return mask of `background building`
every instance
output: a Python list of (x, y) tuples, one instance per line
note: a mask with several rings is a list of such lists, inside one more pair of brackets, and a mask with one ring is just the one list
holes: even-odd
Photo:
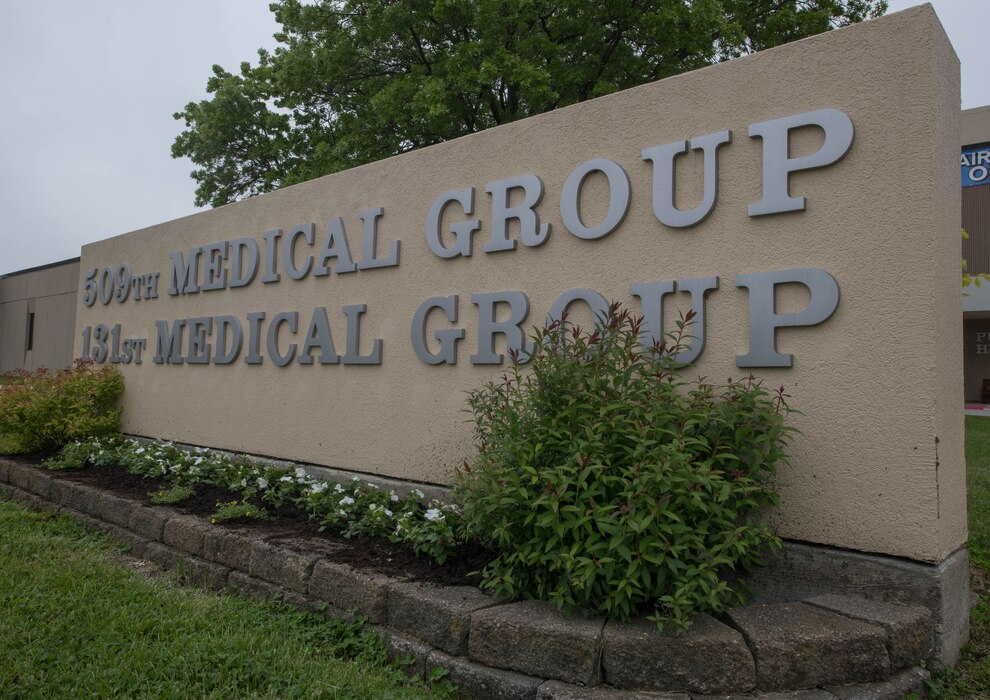
[[(971, 274), (990, 273), (990, 105), (961, 112), (961, 130), (962, 227), (970, 237), (963, 242), (963, 255)], [(964, 353), (965, 401), (973, 403), (990, 403), (990, 283), (984, 281), (980, 287), (968, 286), (963, 302), (964, 316)]]
[(80, 262), (78, 257), (72, 259), (8, 274), (0, 277), (0, 374), (19, 368), (31, 370), (41, 367), (58, 368), (69, 366), (72, 362), (78, 289), (80, 284)]

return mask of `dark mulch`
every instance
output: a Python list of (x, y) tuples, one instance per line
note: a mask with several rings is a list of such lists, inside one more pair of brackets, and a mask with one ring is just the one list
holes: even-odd
[[(338, 533), (329, 531), (319, 532), (319, 524), (289, 505), (274, 511), (267, 507), (273, 518), (264, 521), (254, 520), (220, 523), (213, 526), (253, 534), (302, 552), (314, 552), (324, 557), (362, 569), (417, 581), (446, 585), (477, 585), (480, 576), (470, 574), (480, 571), (494, 556), (492, 552), (477, 545), (462, 545), (441, 567), (431, 560), (416, 555), (410, 546), (375, 537), (345, 538)], [(121, 468), (107, 467), (89, 467), (78, 471), (43, 471), (54, 478), (69, 480), (98, 488), (152, 506), (149, 494), (172, 485), (167, 480), (135, 476)], [(193, 497), (173, 506), (156, 506), (207, 519), (216, 511), (217, 503), (239, 500), (239, 494), (214, 486), (198, 485)], [(41, 455), (17, 457), (17, 461), (40, 469)]]

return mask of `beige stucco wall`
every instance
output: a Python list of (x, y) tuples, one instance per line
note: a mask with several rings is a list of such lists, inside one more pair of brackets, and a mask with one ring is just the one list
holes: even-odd
[[(59, 368), (72, 364), (76, 314), (76, 300), (80, 268), (78, 259), (4, 276), (0, 281), (0, 373), (22, 368), (32, 370), (42, 367)], [(32, 350), (27, 349), (28, 313), (35, 313)]]
[[(464, 392), (500, 370), (468, 363), (477, 346), (475, 293), (518, 289), (530, 296), (530, 324), (542, 320), (552, 300), (568, 289), (585, 286), (638, 308), (629, 294), (630, 283), (718, 275), (722, 284), (708, 296), (707, 346), (693, 373), (719, 379), (747, 374), (734, 361), (748, 350), (748, 293), (733, 283), (737, 274), (808, 267), (828, 270), (841, 288), (841, 300), (833, 316), (819, 326), (778, 330), (778, 350), (795, 355), (794, 368), (757, 370), (772, 385), (784, 384), (799, 415), (791, 465), (780, 474), (781, 505), (774, 518), (782, 536), (936, 562), (966, 541), (962, 441), (962, 331), (959, 311), (958, 62), (931, 8), (927, 6), (558, 111), (84, 247), (82, 270), (128, 262), (135, 273), (161, 272), (160, 299), (79, 308), (76, 352), (84, 325), (121, 323), (124, 336), (149, 339), (142, 366), (126, 365), (124, 428), (130, 432), (432, 482), (445, 482), (472, 450)], [(315, 222), (318, 243), (331, 216), (343, 216), (355, 260), (361, 256), (361, 209), (385, 207), (379, 228), (379, 253), (401, 240), (400, 266), (381, 269), (264, 284), (186, 296), (167, 296), (170, 253), (206, 244)], [(362, 353), (379, 337), (384, 343), (381, 366), (249, 366), (241, 360), (230, 366), (153, 364), (156, 320), (265, 312), (298, 311), (303, 325), (315, 305), (327, 307), (338, 353), (345, 347), (344, 304), (368, 304), (362, 323)], [(750, 218), (746, 206), (761, 199), (761, 140), (747, 137), (749, 124), (826, 107), (844, 111), (855, 125), (855, 139), (846, 157), (832, 166), (791, 175), (790, 194), (807, 196), (807, 211)], [(651, 209), (652, 168), (640, 158), (642, 149), (725, 129), (733, 130), (732, 143), (721, 148), (719, 200), (711, 216), (694, 228), (675, 230), (658, 223)], [(621, 164), (631, 180), (631, 207), (622, 225), (599, 241), (580, 240), (564, 229), (558, 205), (563, 183), (575, 166), (601, 156)], [(552, 232), (543, 246), (484, 255), (491, 208), (485, 183), (532, 172), (544, 180), (545, 192), (537, 211)], [(459, 325), (467, 330), (456, 365), (428, 366), (414, 355), (409, 338), (412, 314), (428, 296), (460, 295)], [(477, 217), (482, 223), (473, 257), (445, 260), (430, 254), (423, 236), (425, 216), (438, 194), (469, 186), (476, 187), (474, 215), (460, 218), (453, 204), (444, 222)], [(693, 156), (678, 160), (678, 202), (690, 207), (700, 197), (699, 162)], [(585, 190), (584, 220), (596, 222), (602, 215), (601, 182), (592, 178)], [(792, 138), (792, 154), (813, 153), (822, 141), (816, 129), (805, 129)], [(781, 293), (777, 312), (798, 311), (808, 298), (799, 288)], [(687, 294), (677, 294), (667, 310), (688, 308)]]

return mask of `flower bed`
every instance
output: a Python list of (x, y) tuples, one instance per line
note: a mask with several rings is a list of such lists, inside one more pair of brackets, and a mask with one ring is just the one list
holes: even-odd
[[(268, 508), (279, 509), (288, 505), (317, 523), (321, 531), (329, 529), (351, 539), (360, 535), (386, 538), (390, 541), (406, 543), (417, 553), (442, 564), (460, 543), (454, 535), (460, 513), (456, 505), (426, 500), (423, 492), (414, 488), (401, 497), (393, 490), (386, 491), (356, 476), (343, 483), (330, 482), (312, 476), (303, 468), (261, 464), (244, 458), (199, 448), (187, 450), (163, 441), (144, 443), (131, 438), (112, 437), (77, 441), (66, 445), (56, 457), (45, 462), (48, 468), (58, 470), (82, 469), (88, 465), (101, 467), (120, 466), (132, 475), (162, 479), (179, 486), (221, 488), (240, 497), (242, 505), (255, 503), (255, 509), (240, 508), (242, 518), (264, 518)], [(226, 502), (227, 511), (234, 512), (237, 508)]]
[(435, 668), (447, 668), (450, 679), (469, 697), (547, 698), (636, 698), (640, 692), (675, 692), (683, 700), (714, 695), (767, 698), (780, 691), (806, 689), (793, 697), (898, 697), (922, 689), (926, 673), (914, 666), (931, 652), (931, 613), (927, 609), (833, 595), (813, 597), (805, 602), (752, 605), (735, 609), (718, 619), (701, 614), (687, 633), (660, 632), (644, 618), (630, 622), (566, 615), (545, 603), (500, 601), (467, 586), (433, 586), (409, 580), (400, 563), (389, 576), (339, 563), (334, 547), (318, 553), (297, 546), (295, 538), (258, 536), (248, 524), (239, 532), (179, 512), (176, 507), (149, 507), (144, 501), (116, 496), (72, 481), (80, 473), (55, 473), (0, 459), (0, 496), (11, 495), (47, 510), (67, 514), (132, 545), (133, 553), (174, 571), (187, 580), (215, 588), (230, 587), (255, 598), (279, 597), (293, 605), (344, 616), (354, 610), (368, 618), (396, 655), (410, 659), (409, 671), (423, 676)]

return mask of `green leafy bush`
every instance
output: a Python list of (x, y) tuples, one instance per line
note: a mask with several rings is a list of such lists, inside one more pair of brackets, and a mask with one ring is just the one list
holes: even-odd
[(684, 629), (696, 611), (718, 612), (743, 599), (732, 573), (758, 563), (761, 552), (780, 543), (761, 518), (766, 506), (778, 502), (772, 481), (777, 464), (786, 461), (784, 449), (789, 432), (783, 390), (769, 391), (753, 378), (719, 385), (679, 380), (676, 359), (692, 318), (690, 313), (678, 322), (678, 331), (644, 349), (641, 344), (642, 320), (613, 304), (590, 334), (564, 320), (535, 331), (533, 353), (525, 369), (515, 354), (511, 371), (469, 394), (480, 455), (459, 474), (455, 487), (467, 535), (488, 544), (500, 554), (483, 572), (483, 586), (500, 595), (548, 600), (564, 608), (626, 619), (646, 608), (660, 627), (669, 622)]
[(13, 453), (23, 453), (57, 449), (76, 439), (115, 434), (119, 427), (120, 410), (116, 405), (123, 388), (123, 378), (111, 364), (98, 367), (78, 359), (72, 368), (53, 372), (43, 367), (32, 373), (21, 371), (7, 375), (7, 381), (0, 385), (0, 434), (3, 438), (4, 450)]

